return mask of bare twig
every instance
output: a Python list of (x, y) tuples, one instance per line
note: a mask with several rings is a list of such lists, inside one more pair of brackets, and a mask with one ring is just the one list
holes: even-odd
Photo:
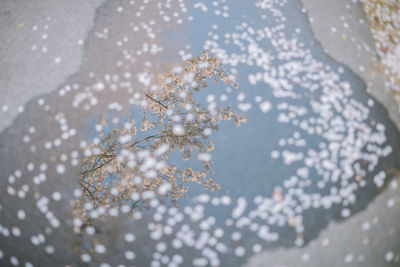
[(148, 94), (145, 94), (146, 97), (153, 101), (157, 103), (166, 109), (168, 109), (166, 105), (165, 105), (159, 101), (155, 99)]

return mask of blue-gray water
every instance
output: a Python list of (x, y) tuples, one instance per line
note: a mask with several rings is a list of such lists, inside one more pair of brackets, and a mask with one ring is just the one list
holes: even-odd
[[(267, 69), (254, 63), (257, 57), (236, 66), (239, 88), (228, 89), (223, 83), (211, 84), (196, 96), (197, 101), (205, 106), (207, 94), (214, 94), (219, 106), (232, 105), (235, 112), (242, 113), (249, 119), (238, 128), (232, 121), (223, 121), (210, 137), (216, 148), (211, 152), (213, 177), (222, 188), (218, 193), (205, 192), (200, 185), (190, 184), (187, 198), (179, 200), (179, 213), (198, 204), (191, 198), (206, 193), (213, 197), (230, 196), (233, 204), (225, 205), (200, 204), (204, 207), (203, 219), (211, 216), (216, 220), (209, 233), (218, 228), (225, 229), (224, 243), (228, 245), (228, 254), (221, 253), (221, 265), (230, 266), (241, 264), (251, 253), (242, 258), (232, 257), (235, 247), (242, 246), (249, 252), (253, 244), (261, 244), (264, 249), (308, 245), (331, 221), (346, 220), (349, 216), (343, 216), (343, 210), (349, 208), (351, 216), (367, 207), (379, 193), (382, 188), (375, 185), (373, 178), (379, 172), (398, 168), (399, 134), (383, 108), (366, 93), (364, 82), (349, 69), (326, 55), (312, 33), (306, 15), (302, 12), (299, 1), (290, 1), (279, 9), (288, 20), (280, 22), (281, 16), (275, 17), (269, 12), (256, 8), (252, 2), (229, 1), (229, 18), (212, 15), (213, 7), (209, 5), (209, 13), (190, 6), (188, 13), (193, 16), (193, 21), (186, 21), (182, 28), (165, 30), (162, 35), (163, 42), (172, 47), (177, 42), (177, 49), (184, 49), (185, 44), (191, 47), (185, 51), (197, 56), (207, 47), (210, 54), (222, 55), (221, 51), (204, 46), (214, 33), (220, 37), (214, 42), (231, 57), (247, 53), (249, 42), (246, 36), (241, 40), (244, 51), (237, 45), (224, 43), (225, 33), (245, 33), (247, 27), (241, 24), (245, 22), (257, 31), (284, 24), (284, 30), (278, 27), (277, 31), (305, 45), (298, 49), (307, 53), (294, 55), (291, 59), (270, 58)], [(80, 138), (90, 141), (92, 128), (100, 113), (107, 114), (106, 105), (118, 96), (105, 93), (99, 100), (101, 104), (89, 111), (71, 108), (74, 97), (72, 92), (60, 99), (58, 91), (41, 97), (50, 105), (49, 111), (38, 105), (38, 98), (31, 101), (12, 125), (0, 134), (0, 152), (2, 176), (0, 187), (3, 191), (1, 224), (9, 228), (19, 223), (14, 214), (19, 209), (27, 209), (35, 223), (25, 227), (27, 233), (22, 237), (29, 241), (22, 244), (19, 239), (0, 236), (0, 250), (45, 265), (55, 261), (65, 264), (81, 254), (59, 253), (66, 249), (73, 251), (84, 244), (85, 235), (72, 235), (72, 218), (69, 212), (69, 200), (74, 198), (72, 193), (78, 178), (79, 166), (67, 170), (64, 176), (57, 175), (55, 166), (63, 152), (69, 156), (73, 150), (79, 150)], [(351, 94), (334, 98), (341, 111), (329, 102), (332, 117), (344, 120), (343, 140), (354, 134), (355, 143), (341, 144), (341, 149), (351, 148), (369, 132), (383, 133), (377, 126), (380, 122), (385, 128), (386, 141), (377, 146), (383, 148), (389, 145), (393, 152), (387, 157), (379, 156), (379, 163), (370, 172), (362, 153), (375, 154), (363, 147), (351, 167), (360, 165), (361, 173), (367, 185), (354, 191), (355, 202), (344, 201), (329, 208), (313, 207), (296, 212), (302, 217), (304, 230), (297, 233), (293, 227), (266, 219), (255, 218), (251, 221), (259, 226), (268, 225), (271, 231), (280, 234), (276, 241), (267, 242), (260, 239), (256, 231), (251, 231), (250, 226), (240, 227), (227, 225), (239, 198), (246, 199), (247, 205), (242, 217), (249, 216), (250, 212), (258, 207), (254, 202), (254, 197), (271, 198), (277, 187), (281, 188), (283, 196), (287, 196), (290, 189), (293, 199), (292, 210), (302, 205), (291, 187), (285, 187), (283, 182), (296, 174), (299, 168), (305, 167), (305, 159), (311, 149), (319, 153), (327, 150), (332, 140), (321, 134), (308, 132), (312, 121), (323, 126), (322, 134), (330, 131), (335, 127), (311, 106), (311, 102), (320, 103), (327, 97), (345, 91), (343, 81), (349, 81)], [(148, 237), (149, 226), (153, 221), (154, 210), (143, 210), (144, 219), (136, 221), (127, 220), (98, 225), (97, 237), (111, 247), (106, 256), (96, 255), (95, 261), (107, 260), (114, 263), (124, 262), (122, 254), (124, 244), (121, 240), (125, 232), (134, 232), (138, 241), (129, 248), (135, 252), (138, 264), (148, 264), (154, 256), (153, 251), (157, 242)], [(23, 178), (32, 188), (30, 198), (38, 200), (33, 191), (49, 197), (55, 189), (64, 193), (64, 200), (60, 203), (52, 203), (53, 212), (65, 219), (60, 230), (49, 231), (48, 242), (56, 247), (57, 254), (43, 256), (43, 251), (29, 243), (31, 235), (46, 231), (46, 218), (35, 211), (34, 200), (30, 203), (23, 199), (16, 199), (6, 195), (8, 177), (18, 169), (24, 170)], [(77, 74), (70, 77), (66, 84), (80, 84), (82, 89), (91, 84), (114, 64), (113, 53), (107, 54), (105, 62), (99, 58), (107, 44), (92, 37), (86, 49), (88, 61)], [(288, 79), (296, 98), (276, 96), (277, 90), (261, 80), (255, 86), (249, 82), (249, 74), (267, 73), (292, 61), (299, 63), (302, 69), (297, 76), (301, 79), (306, 76), (304, 83)], [(295, 187), (308, 195), (318, 194), (326, 196), (334, 186), (339, 190), (348, 186), (343, 180), (353, 183), (356, 172), (348, 179), (340, 179), (336, 182), (329, 181), (334, 171), (318, 173), (319, 169), (312, 164), (306, 168), (309, 172), (304, 185)], [(71, 128), (77, 129), (78, 135), (49, 150), (43, 149), (45, 142), (57, 138), (60, 132), (54, 118), (56, 113), (64, 113)], [(291, 50), (272, 45), (269, 38), (253, 39), (264, 52), (270, 51), (271, 56)], [(32, 185), (32, 178), (37, 174), (38, 166), (44, 162), (48, 163), (47, 182), (41, 185)], [(175, 234), (185, 222), (195, 233), (206, 232), (197, 221), (193, 222), (189, 214), (173, 229)], [(202, 253), (200, 249), (185, 246), (180, 250), (187, 264)], [(171, 156), (168, 162), (182, 168), (199, 165), (197, 160), (181, 161), (178, 153)], [(286, 123), (277, 121), (280, 114), (291, 114), (285, 107), (306, 110), (305, 114), (297, 115)], [(281, 154), (285, 150), (303, 154), (303, 158), (290, 164), (285, 164)], [(37, 136), (27, 144), (20, 143), (30, 125), (36, 125)], [(357, 107), (366, 118), (353, 118), (343, 110), (348, 106)], [(242, 103), (250, 103), (253, 107), (247, 111), (240, 110), (237, 98), (240, 93), (246, 95)], [(284, 145), (294, 135), (300, 135), (299, 139), (304, 139), (305, 146)], [(123, 121), (130, 111), (140, 115), (134, 105), (120, 113), (115, 112)], [(258, 104), (267, 100), (272, 108), (264, 114)], [(324, 78), (336, 76), (340, 77), (335, 83), (322, 85)], [(337, 158), (339, 166), (349, 155), (335, 156), (330, 152), (329, 157)], [(231, 241), (230, 234), (234, 232), (243, 234), (239, 241)], [(162, 242), (172, 244), (174, 236), (163, 236)], [(31, 161), (36, 167), (33, 173), (25, 169)], [(176, 60), (178, 51), (174, 51), (173, 55), (166, 54), (165, 58)], [(91, 71), (100, 74), (94, 80), (88, 77)], [(124, 18), (114, 24), (128, 24), (129, 18)], [(171, 255), (177, 251), (169, 246), (165, 254)], [(302, 121), (308, 122), (309, 127), (304, 129), (300, 127)], [(316, 186), (321, 180), (325, 182), (323, 189)], [(272, 158), (273, 151), (279, 152), (280, 157)], [(227, 97), (226, 102), (219, 99), (224, 93)], [(105, 18), (100, 25), (111, 23)], [(257, 96), (263, 100), (259, 103), (254, 100)], [(315, 82), (319, 86), (311, 91)], [(136, 72), (142, 71), (139, 63)], [(233, 68), (225, 64), (228, 71)], [(68, 236), (68, 242), (61, 241)], [(357, 112), (356, 107), (349, 112)], [(296, 243), (300, 235), (301, 243)]]

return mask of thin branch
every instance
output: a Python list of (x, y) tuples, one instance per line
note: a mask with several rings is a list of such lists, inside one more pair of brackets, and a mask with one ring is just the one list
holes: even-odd
[(81, 172), (81, 175), (86, 175), (86, 174), (94, 171), (102, 167), (112, 161), (115, 157), (115, 156), (109, 159), (110, 160), (105, 161), (101, 164), (97, 166), (97, 167), (93, 169), (89, 169), (83, 172)]
[(144, 141), (147, 141), (154, 138), (161, 138), (164, 136), (162, 135), (158, 134), (156, 135), (152, 135), (140, 140), (135, 141), (134, 143), (128, 146), (128, 148), (131, 148)]
[(157, 103), (166, 109), (168, 109), (166, 105), (165, 105), (159, 101), (155, 99), (148, 94), (145, 94), (146, 97), (153, 101)]
[(80, 185), (89, 193), (93, 200), (96, 199), (92, 192), (81, 182), (80, 181)]
[(132, 204), (131, 210), (132, 209), (134, 209), (137, 205), (139, 201), (134, 201)]

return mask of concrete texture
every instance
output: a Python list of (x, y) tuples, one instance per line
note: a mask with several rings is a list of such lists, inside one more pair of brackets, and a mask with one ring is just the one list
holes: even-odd
[[(20, 1), (3, 0), (0, 6), (0, 36), (3, 41), (0, 45), (0, 89), (2, 93), (0, 100), (0, 131), (9, 126), (18, 113), (19, 107), (35, 96), (55, 90), (71, 75), (77, 72), (85, 60), (83, 52), (84, 41), (89, 31), (93, 28), (96, 10), (105, 0), (82, 1), (72, 0), (65, 2), (47, 0), (43, 1), (27, 2), (20, 6)], [(266, 251), (251, 258), (247, 266), (381, 266), (390, 261), (395, 266), (399, 266), (399, 258), (390, 258), (390, 248), (396, 247), (400, 230), (396, 226), (400, 213), (400, 188), (393, 183), (393, 188), (383, 193), (364, 211), (341, 223), (333, 223), (306, 247)], [(312, 21), (311, 25), (316, 37), (334, 59), (347, 65), (367, 83), (369, 92), (388, 109), (390, 117), (400, 129), (400, 118), (395, 102), (384, 88), (384, 77), (376, 71), (371, 60), (375, 55), (372, 37), (361, 9), (358, 5), (347, 0), (302, 0)]]
[(388, 112), (390, 118), (400, 130), (400, 115), (396, 102), (390, 92), (385, 86), (385, 78), (382, 73), (378, 72), (374, 63), (377, 56), (372, 35), (369, 29), (368, 24), (362, 9), (358, 1), (340, 0), (301, 0), (302, 3), (310, 19), (310, 24), (315, 36), (325, 49), (325, 52), (333, 57), (337, 61), (345, 64), (350, 68), (366, 82), (367, 86), (367, 91), (375, 98), (384, 105)]
[[(306, 266), (310, 267), (325, 266), (361, 266), (366, 267), (389, 266), (399, 266), (399, 256), (392, 256), (399, 251), (390, 251), (394, 247), (398, 247), (398, 237), (400, 233), (397, 224), (400, 218), (400, 192), (395, 179), (392, 183), (392, 188), (383, 192), (363, 211), (348, 220), (339, 223), (333, 222), (321, 233), (319, 237), (303, 248), (282, 249), (271, 251), (265, 251), (250, 258), (245, 266), (259, 267), (263, 266), (278, 267), (289, 267)], [(400, 114), (394, 99), (385, 87), (385, 77), (375, 69), (373, 60), (376, 56), (373, 40), (364, 14), (358, 1), (339, 0), (335, 1), (325, 0), (301, 0), (310, 19), (310, 23), (315, 36), (326, 50), (324, 51), (338, 61), (345, 64), (364, 80), (367, 86), (367, 91), (387, 109), (390, 118), (400, 130)]]
[(319, 237), (303, 248), (280, 249), (273, 251), (266, 251), (254, 256), (248, 261), (247, 266), (256, 267), (291, 267), (306, 266), (310, 267), (331, 266), (360, 266), (367, 267), (390, 266), (399, 266), (400, 260), (399, 256), (390, 256), (398, 251), (393, 251), (393, 248), (398, 246), (398, 237), (400, 233), (397, 223), (400, 216), (400, 189), (396, 180), (392, 184), (390, 189), (380, 196), (365, 210), (345, 221), (341, 223), (333, 223), (321, 233)]
[(78, 0), (62, 1), (45, 0), (41, 1), (24, 1), (2, 0), (0, 6), (0, 64), (0, 131), (7, 127), (22, 110), (25, 103), (35, 96), (55, 90), (67, 77), (78, 71), (83, 59), (83, 53), (84, 41), (88, 33), (94, 24), (95, 10), (106, 0), (94, 0), (82, 1)]

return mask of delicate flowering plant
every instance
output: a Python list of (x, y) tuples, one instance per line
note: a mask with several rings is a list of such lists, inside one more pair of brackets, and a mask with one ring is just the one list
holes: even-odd
[[(222, 67), (218, 58), (203, 52), (201, 56), (189, 59), (184, 66), (164, 75), (165, 83), (156, 90), (145, 93), (142, 97), (141, 114), (143, 118), (140, 123), (142, 133), (138, 134), (134, 115), (122, 128), (106, 131), (108, 123), (104, 118), (99, 120), (97, 141), (86, 147), (85, 152), (86, 157), (82, 158), (80, 183), (83, 193), (80, 199), (74, 202), (74, 210), (85, 219), (87, 224), (91, 219), (104, 216), (106, 210), (118, 207), (122, 207), (128, 211), (137, 207), (151, 206), (151, 201), (158, 201), (169, 197), (176, 206), (178, 198), (182, 198), (188, 191), (187, 182), (193, 182), (203, 185), (204, 189), (213, 191), (221, 189), (219, 185), (209, 176), (211, 172), (211, 156), (209, 152), (215, 147), (209, 137), (212, 132), (218, 129), (218, 125), (221, 120), (229, 120), (233, 118), (237, 126), (247, 120), (245, 116), (233, 113), (231, 106), (220, 107), (212, 100), (205, 106), (197, 102), (195, 98), (196, 92), (209, 86), (210, 80), (219, 81), (238, 87), (233, 77), (228, 75)], [(197, 159), (202, 163), (202, 167), (199, 171), (189, 167), (182, 169), (168, 163), (169, 154), (179, 150), (183, 160), (191, 159), (193, 152), (197, 153)], [(98, 209), (95, 213), (88, 213), (85, 208), (86, 204), (90, 206), (92, 211)]]

